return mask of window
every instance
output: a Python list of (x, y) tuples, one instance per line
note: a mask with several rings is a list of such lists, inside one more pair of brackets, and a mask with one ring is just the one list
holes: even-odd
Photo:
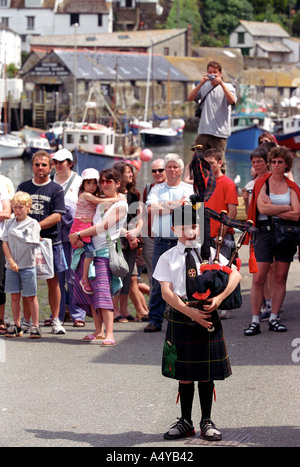
[(35, 27), (35, 17), (31, 16), (28, 16), (27, 19), (27, 30), (33, 30)]
[(164, 47), (163, 51), (163, 55), (168, 56), (170, 52), (170, 51), (169, 47)]
[(243, 32), (238, 32), (238, 44), (244, 44), (245, 42), (245, 33)]
[(79, 14), (75, 13), (74, 13), (70, 15), (70, 25), (73, 26), (77, 23), (79, 26)]
[(103, 25), (103, 16), (102, 14), (98, 14), (98, 27), (102, 27)]
[(9, 18), (7, 17), (2, 17), (1, 20), (1, 22), (4, 26), (9, 27)]
[(8, 7), (8, 0), (0, 0), (0, 8), (3, 7)]

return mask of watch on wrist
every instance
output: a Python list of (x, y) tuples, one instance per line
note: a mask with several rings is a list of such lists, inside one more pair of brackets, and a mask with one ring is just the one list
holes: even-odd
[(81, 239), (80, 232), (76, 232), (77, 237), (80, 239)]

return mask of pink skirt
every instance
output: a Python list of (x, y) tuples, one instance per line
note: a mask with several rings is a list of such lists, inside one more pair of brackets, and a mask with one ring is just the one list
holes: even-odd
[[(85, 223), (80, 220), (81, 219), (75, 218), (74, 219), (74, 220), (70, 230), (70, 234), (73, 233), (80, 232), (78, 231), (84, 230), (92, 226), (94, 224), (90, 223)], [(88, 237), (81, 237), (81, 240), (86, 243), (91, 243), (91, 238), (90, 236)], [(74, 249), (79, 248), (75, 245), (71, 245)]]

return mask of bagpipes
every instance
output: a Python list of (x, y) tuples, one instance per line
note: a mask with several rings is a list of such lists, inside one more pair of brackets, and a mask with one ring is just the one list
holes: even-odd
[[(195, 303), (189, 301), (189, 306), (195, 306), (199, 307), (199, 301), (205, 304), (205, 301), (218, 295), (224, 291), (228, 285), (229, 277), (232, 272), (232, 266), (235, 262), (238, 269), (240, 268), (240, 262), (238, 261), (238, 252), (244, 242), (247, 235), (251, 235), (256, 230), (251, 220), (244, 222), (229, 218), (226, 211), (219, 213), (205, 207), (204, 212), (205, 231), (204, 242), (201, 251), (204, 261), (200, 267), (201, 274), (197, 276), (198, 286), (198, 291), (192, 296), (198, 301)], [(191, 195), (191, 202), (196, 210), (197, 203), (201, 203), (208, 200), (214, 191), (215, 185), (214, 175), (208, 162), (204, 159), (201, 151), (196, 146), (196, 151), (191, 164), (194, 174), (194, 187), (195, 195)], [(226, 266), (220, 265), (219, 261), (221, 248), (224, 240), (224, 225), (228, 225), (236, 228), (242, 231), (235, 248)], [(239, 284), (234, 291), (226, 298), (218, 308), (221, 310), (228, 310), (240, 308), (242, 303), (242, 298)], [(208, 242), (208, 237), (210, 240), (210, 217), (220, 222), (220, 226), (216, 240), (216, 253), (212, 264), (208, 264), (208, 258), (210, 254), (210, 242)], [(204, 168), (208, 173), (208, 180), (206, 184), (205, 177)]]

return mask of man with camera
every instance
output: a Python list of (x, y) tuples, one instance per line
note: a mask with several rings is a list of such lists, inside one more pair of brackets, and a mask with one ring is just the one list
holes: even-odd
[(198, 130), (198, 134), (195, 141), (195, 145), (200, 144), (203, 146), (203, 151), (212, 148), (220, 150), (225, 163), (225, 152), (227, 143), (227, 139), (231, 133), (231, 106), (235, 104), (237, 99), (236, 91), (233, 85), (229, 83), (224, 83), (222, 77), (222, 66), (217, 62), (212, 61), (207, 64), (207, 72), (196, 86), (190, 93), (188, 97), (188, 101), (194, 101), (198, 103), (201, 99), (201, 115)]

